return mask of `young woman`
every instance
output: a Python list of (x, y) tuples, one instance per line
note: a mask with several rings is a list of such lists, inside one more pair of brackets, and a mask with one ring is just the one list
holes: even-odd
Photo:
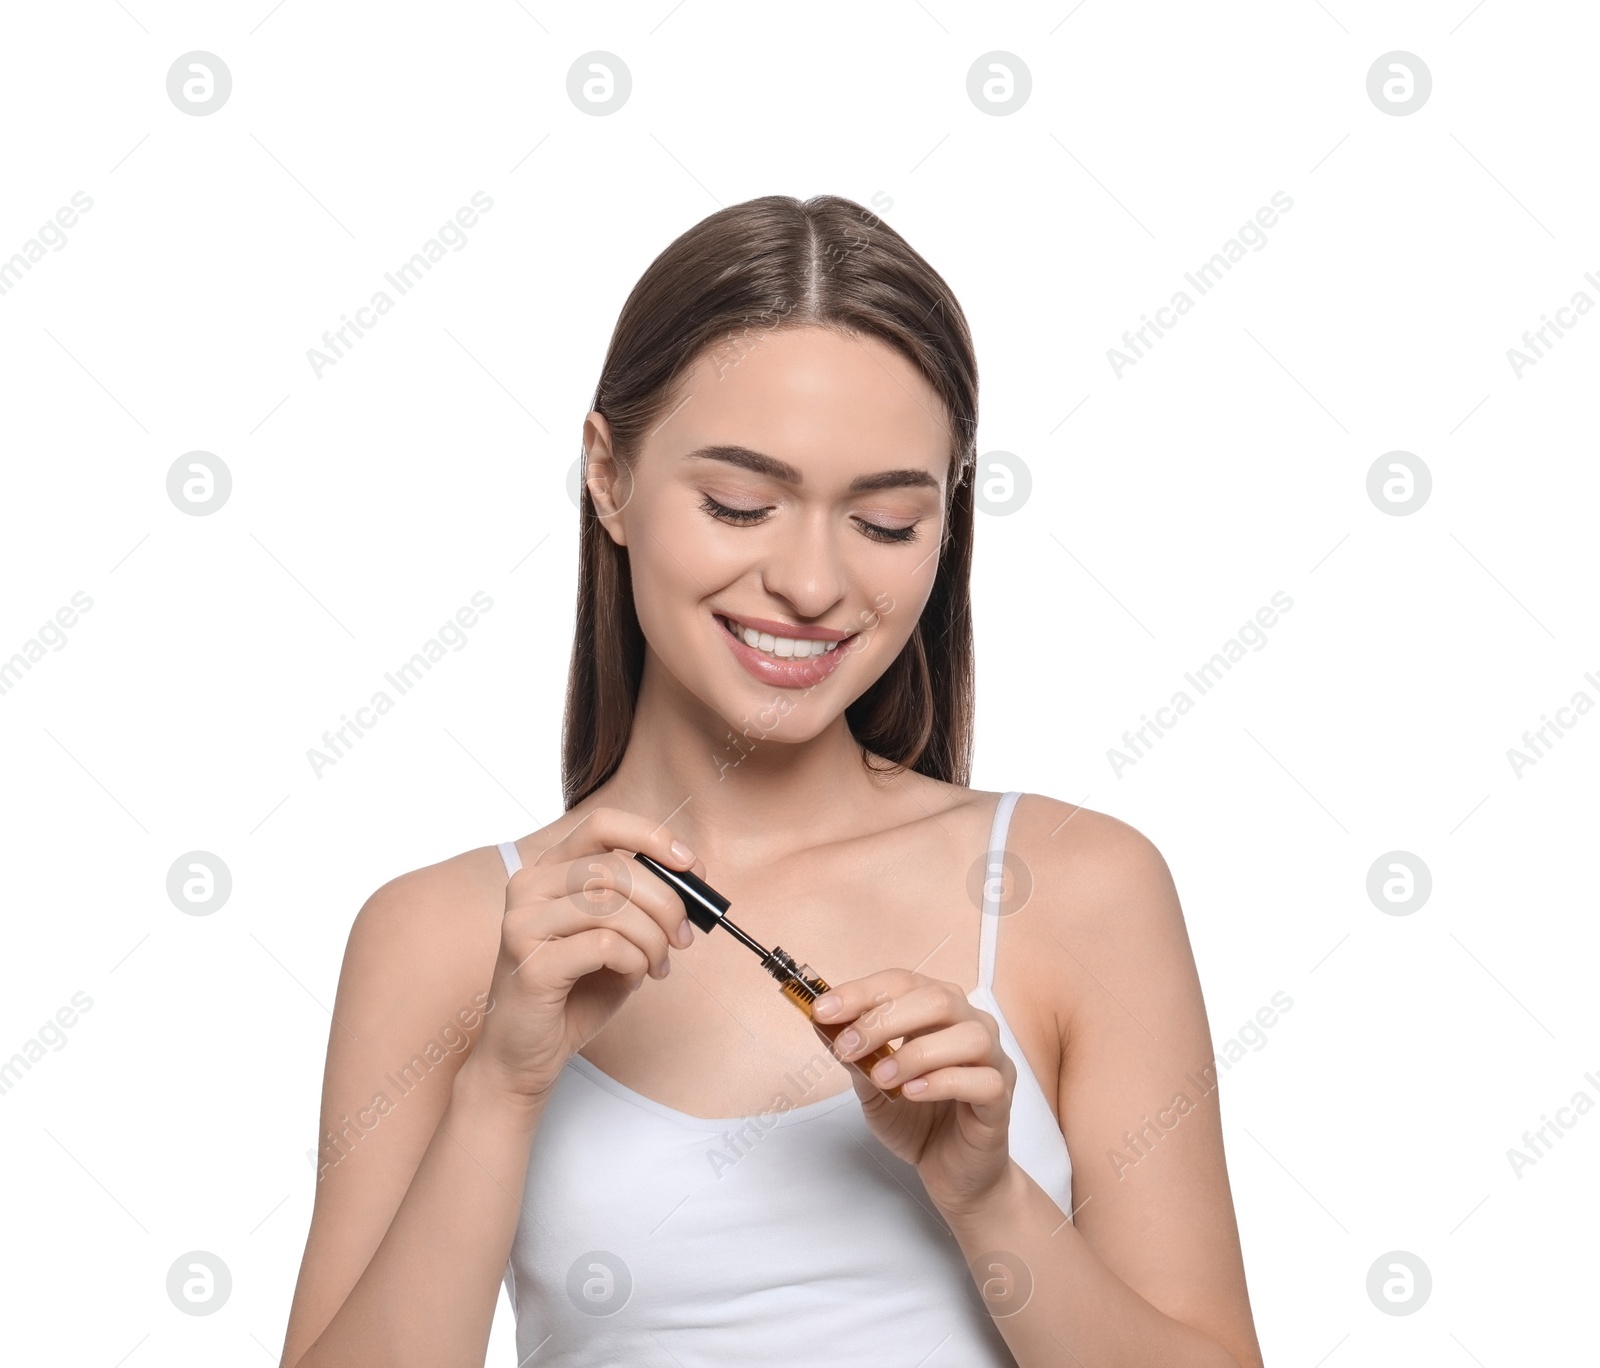
[[(1130, 826), (1042, 795), (969, 789), (974, 660), (969, 597), (978, 372), (963, 313), (942, 277), (894, 231), (848, 199), (769, 196), (716, 212), (669, 245), (624, 304), (585, 425), (580, 587), (564, 737), (564, 814), (539, 831), (408, 873), (377, 890), (355, 918), (339, 987), (322, 1100), (323, 1169), (284, 1351), (284, 1368), (482, 1365), (501, 1280), (515, 1305), (521, 1365), (1053, 1365), (1260, 1368), (1222, 1145), (1209, 1026), (1180, 907), (1162, 856)], [(696, 931), (678, 894), (633, 852), (711, 882), (741, 930), (809, 965), (832, 985), (837, 1010), (810, 1023), (730, 931)], [(843, 1062), (894, 1046), (894, 1079)]]

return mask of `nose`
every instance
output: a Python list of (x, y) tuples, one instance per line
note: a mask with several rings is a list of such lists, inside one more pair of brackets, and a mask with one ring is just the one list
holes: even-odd
[(842, 600), (848, 573), (842, 559), (837, 530), (826, 508), (816, 508), (805, 517), (789, 520), (782, 533), (771, 542), (760, 573), (765, 591), (785, 604), (793, 616), (802, 620), (819, 619)]

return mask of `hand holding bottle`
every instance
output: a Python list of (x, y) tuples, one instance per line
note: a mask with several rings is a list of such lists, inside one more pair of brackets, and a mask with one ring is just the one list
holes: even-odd
[[(959, 985), (903, 969), (890, 969), (834, 985), (814, 1003), (813, 1027), (842, 1061), (871, 1060), (891, 1040), (904, 1037), (889, 1061), (879, 1059), (869, 1075), (851, 1069), (851, 1078), (869, 1128), (892, 1153), (916, 1167), (930, 1198), (947, 1214), (978, 1209), (1009, 1181), (1013, 1167), (1009, 1149), (1009, 1123), (1018, 1070), (1003, 1049), (995, 1016), (973, 1004)], [(891, 1084), (900, 1090), (893, 1099), (884, 1092)], [(852, 1031), (856, 1038), (853, 1047), (842, 1044)]]

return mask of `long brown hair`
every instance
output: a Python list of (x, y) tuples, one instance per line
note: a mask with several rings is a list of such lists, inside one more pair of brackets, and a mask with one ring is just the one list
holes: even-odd
[[(684, 374), (709, 350), (732, 356), (764, 332), (816, 324), (878, 339), (905, 355), (941, 397), (949, 420), (951, 462), (944, 531), (934, 583), (912, 636), (882, 676), (846, 710), (847, 725), (863, 750), (890, 760), (889, 773), (907, 769), (965, 787), (970, 774), (973, 723), (974, 663), (969, 581), (973, 533), (973, 480), (978, 388), (976, 359), (964, 314), (946, 282), (902, 237), (863, 206), (842, 197), (770, 195), (718, 210), (683, 233), (657, 256), (629, 294), (616, 323), (591, 406), (607, 418), (617, 462), (627, 471)], [(645, 643), (633, 602), (627, 550), (605, 533), (586, 484), (581, 489), (580, 578), (563, 732), (563, 793), (569, 810), (607, 780), (621, 763), (630, 733), (644, 666)]]

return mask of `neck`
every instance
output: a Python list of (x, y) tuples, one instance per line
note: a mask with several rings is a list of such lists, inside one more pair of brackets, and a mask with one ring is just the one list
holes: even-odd
[(860, 834), (868, 804), (895, 782), (870, 775), (842, 713), (815, 736), (793, 741), (792, 711), (808, 701), (803, 691), (774, 689), (733, 727), (679, 684), (648, 648), (627, 750), (617, 770), (587, 802), (616, 806), (662, 820), (711, 867), (753, 867), (828, 840)]

